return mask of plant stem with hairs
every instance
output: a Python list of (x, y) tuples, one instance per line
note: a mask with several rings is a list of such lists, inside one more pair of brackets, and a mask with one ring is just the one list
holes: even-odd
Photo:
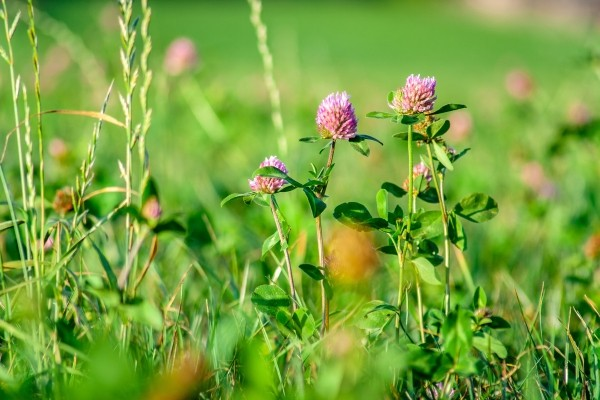
[(283, 231), (279, 217), (277, 213), (277, 205), (275, 200), (274, 195), (270, 195), (270, 206), (279, 237), (281, 246), (284, 254), (284, 258), (287, 270), (288, 280), (290, 288), (290, 294), (292, 301), (291, 307), (293, 312), (295, 312), (297, 308), (296, 301), (297, 303), (297, 299), (290, 257), (285, 234)]
[(443, 225), (444, 243), (444, 257), (445, 279), (445, 285), (444, 308), (445, 314), (448, 315), (450, 308), (450, 269), (449, 265), (450, 251), (450, 242), (448, 225), (449, 221), (448, 217), (447, 208), (445, 203), (443, 187), (443, 174), (435, 172), (433, 157), (432, 147), (431, 143), (427, 143), (427, 149), (431, 172), (439, 202)]
[(397, 312), (395, 324), (396, 334), (398, 341), (400, 337), (401, 323), (400, 309), (402, 305), (402, 300), (404, 295), (403, 290), (404, 292), (403, 280), (404, 282), (404, 266), (405, 254), (407, 247), (406, 243), (404, 247), (405, 248), (401, 248), (401, 239), (399, 236), (397, 242), (394, 243), (398, 259), (399, 269), (399, 278), (398, 291)]
[[(408, 193), (409, 195), (409, 209), (408, 207), (409, 220), (407, 234), (407, 239), (412, 240), (410, 237), (411, 233), (411, 222), (412, 216), (415, 212), (416, 196), (414, 188), (414, 178), (413, 169), (414, 165), (412, 140), (413, 134), (413, 125), (408, 125), (408, 153), (409, 175)], [(420, 278), (417, 270), (415, 276), (416, 285), (418, 318), (421, 341), (425, 342), (425, 337), (424, 320), (423, 322), (424, 315), (421, 290)]]
[[(327, 269), (325, 259), (324, 243), (323, 236), (321, 215), (318, 215), (315, 219), (317, 234), (317, 240), (319, 261), (319, 265), (323, 270), (326, 277), (327, 277)], [(322, 321), (321, 330), (322, 336), (329, 328), (329, 299), (327, 298), (326, 283), (324, 278), (321, 282)], [(331, 143), (327, 163), (325, 168), (325, 172), (329, 170), (333, 164), (333, 159), (335, 151), (336, 141), (334, 138)], [(329, 176), (327, 175), (324, 183), (317, 192), (317, 197), (322, 200), (325, 196), (328, 184)]]

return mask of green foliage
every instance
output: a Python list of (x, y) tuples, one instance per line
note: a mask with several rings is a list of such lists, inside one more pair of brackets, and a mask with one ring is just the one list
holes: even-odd
[(340, 222), (352, 228), (362, 231), (374, 230), (386, 228), (388, 225), (387, 221), (382, 218), (373, 217), (365, 206), (356, 202), (351, 202), (338, 205), (335, 209), (333, 215)]
[(381, 188), (385, 190), (389, 193), (398, 198), (402, 198), (403, 196), (407, 194), (407, 192), (403, 189), (395, 184), (390, 182), (384, 182), (381, 186)]
[(495, 217), (498, 213), (498, 205), (494, 199), (482, 193), (475, 193), (461, 200), (454, 208), (454, 212), (455, 214), (472, 222), (478, 223), (487, 221)]
[(313, 265), (309, 264), (300, 264), (299, 267), (302, 271), (306, 273), (311, 279), (318, 281), (325, 279), (325, 277), (322, 271), (317, 267)]
[(419, 257), (411, 260), (412, 263), (418, 271), (419, 277), (422, 281), (428, 284), (433, 285), (441, 285), (440, 281), (437, 277), (435, 273), (435, 269), (432, 263), (425, 258)]
[(251, 298), (253, 304), (258, 310), (272, 316), (276, 316), (278, 312), (289, 307), (291, 303), (291, 300), (284, 290), (275, 285), (259, 285), (253, 292)]
[(439, 162), (446, 168), (452, 172), (454, 168), (444, 149), (438, 144), (436, 142), (432, 142), (432, 145), (436, 156)]
[(461, 104), (446, 104), (428, 115), (437, 115), (450, 112), (457, 110), (466, 108), (466, 106)]

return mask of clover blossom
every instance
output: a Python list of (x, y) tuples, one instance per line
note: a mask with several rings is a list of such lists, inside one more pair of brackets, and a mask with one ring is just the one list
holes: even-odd
[(357, 119), (353, 105), (349, 100), (350, 96), (345, 92), (340, 93), (336, 92), (329, 95), (322, 101), (318, 108), (316, 119), (317, 128), (322, 138), (329, 139), (335, 139), (348, 140), (354, 138), (357, 132)]
[(404, 87), (396, 91), (391, 103), (389, 105), (392, 109), (402, 114), (415, 114), (428, 112), (432, 110), (437, 96), (435, 95), (436, 81), (434, 77), (421, 78), (420, 75), (410, 75), (407, 79)]
[(153, 222), (159, 220), (162, 214), (162, 209), (159, 201), (156, 196), (152, 196), (146, 200), (142, 207), (141, 213), (143, 217)]
[(189, 38), (182, 37), (175, 40), (170, 44), (166, 52), (164, 60), (164, 68), (167, 73), (172, 76), (177, 76), (189, 71), (195, 70), (199, 62), (199, 58), (195, 43)]
[[(270, 177), (256, 176), (255, 178), (249, 181), (249, 185), (252, 191), (269, 194), (276, 193), (283, 185), (287, 183), (285, 179)], [(284, 163), (275, 156), (271, 156), (266, 158), (260, 165), (260, 168), (267, 167), (274, 167), (286, 174), (289, 173)]]
[[(417, 179), (421, 178), (420, 183), (425, 182), (426, 186), (425, 189), (429, 188), (430, 183), (432, 179), (432, 175), (430, 170), (424, 162), (421, 162), (415, 165), (414, 164), (412, 175), (413, 173), (413, 180), (418, 183)], [(408, 191), (408, 178), (403, 183), (403, 189)], [(414, 192), (418, 194), (420, 188), (415, 186)]]

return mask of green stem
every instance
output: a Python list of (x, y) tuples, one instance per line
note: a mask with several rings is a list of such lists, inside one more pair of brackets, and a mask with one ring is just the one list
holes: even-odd
[[(1, 252), (0, 254), (0, 286), (1, 290), (5, 293), (4, 307), (4, 311), (3, 320), (10, 322), (12, 322), (12, 307), (11, 298), (6, 288), (6, 281), (4, 273), (4, 261)], [(8, 361), (7, 365), (12, 365), (14, 358), (15, 354), (12, 347), (12, 340), (9, 333), (5, 331), (3, 337), (7, 347), (6, 352), (8, 355)]]
[[(30, 39), (32, 43), (32, 49), (33, 51), (32, 58), (34, 69), (35, 88), (36, 110), (38, 116), (37, 121), (38, 148), (39, 154), (39, 174), (40, 196), (40, 221), (39, 244), (43, 247), (45, 235), (45, 205), (44, 201), (45, 197), (45, 174), (43, 136), (42, 121), (41, 88), (38, 47), (37, 34), (35, 28), (35, 22), (33, 0), (28, 0), (28, 10), (30, 29)], [(39, 253), (39, 259), (41, 267), (41, 274), (44, 274), (44, 253), (43, 249)]]
[(418, 276), (418, 273), (416, 273), (415, 276), (417, 296), (417, 307), (419, 318), (419, 326), (421, 341), (423, 344), (425, 341), (424, 317), (423, 308), (422, 297), (421, 293), (420, 280)]
[(408, 125), (408, 171), (409, 175), (408, 190), (409, 197), (408, 198), (408, 211), (409, 217), (408, 228), (408, 232), (410, 235), (411, 216), (414, 212), (413, 203), (414, 192), (413, 163), (413, 148), (412, 143), (413, 129), (412, 125)]
[[(325, 280), (324, 279), (320, 281), (321, 289), (322, 317), (322, 323), (320, 332), (322, 336), (329, 328), (329, 301), (327, 297)], [(324, 245), (321, 218), (322, 217), (319, 216), (315, 218), (315, 222), (317, 234), (317, 239), (319, 262), (320, 267), (323, 268), (324, 275), (327, 276), (327, 272), (325, 262)]]
[(270, 195), (270, 205), (273, 216), (284, 254), (284, 257), (287, 269), (288, 280), (290, 288), (290, 294), (292, 301), (292, 311), (295, 312), (297, 308), (296, 302), (297, 300), (296, 292), (294, 283), (290, 256), (288, 251), (286, 238), (282, 228), (281, 223), (277, 214), (277, 207), (275, 201), (274, 195)]
[[(46, 348), (46, 337), (44, 323), (44, 308), (42, 283), (41, 279), (45, 272), (44, 265), (45, 251), (44, 253), (45, 237), (45, 188), (44, 155), (42, 120), (41, 89), (37, 33), (35, 27), (34, 9), (32, 0), (28, 0), (29, 31), (29, 35), (32, 48), (32, 61), (34, 72), (34, 83), (37, 118), (37, 137), (38, 141), (40, 204), (39, 215), (39, 233), (36, 231), (37, 227), (35, 223), (32, 223), (31, 227), (33, 243), (38, 242), (38, 244), (33, 246), (33, 252), (36, 282), (36, 287), (38, 302), (38, 333), (40, 341)], [(31, 178), (31, 185), (30, 190), (31, 202), (30, 206), (35, 209), (35, 187)], [(33, 161), (31, 161), (31, 176), (33, 179)], [(42, 362), (41, 370), (46, 369), (46, 364)], [(53, 344), (56, 346), (56, 339)]]
[[(325, 260), (324, 243), (323, 237), (321, 216), (319, 214), (315, 219), (317, 234), (317, 240), (319, 260), (319, 265), (323, 269), (325, 277), (328, 277)], [(329, 300), (327, 297), (325, 280), (321, 280), (321, 287), (322, 316), (321, 335), (323, 335), (329, 328)], [(327, 163), (325, 169), (326, 171), (332, 166), (336, 142), (334, 138), (331, 144)], [(329, 178), (328, 176), (322, 187), (317, 192), (317, 197), (320, 199), (324, 199), (328, 183)]]
[[(408, 125), (408, 151), (409, 183), (408, 188), (409, 195), (408, 204), (409, 202), (408, 213), (409, 218), (408, 222), (407, 241), (410, 237), (411, 231), (412, 214), (415, 214), (416, 205), (415, 207), (416, 199), (414, 185), (413, 166), (414, 168), (412, 139), (413, 135), (413, 129), (412, 125)], [(424, 318), (420, 280), (417, 272), (415, 275), (417, 298), (417, 308), (421, 341), (425, 341), (424, 327), (423, 318)]]
[[(13, 49), (11, 43), (11, 36), (9, 24), (9, 15), (6, 4), (6, 0), (2, 0), (4, 19), (4, 27), (7, 44), (8, 60), (11, 88), (13, 107), (13, 111), (15, 123), (15, 128), (17, 139), (17, 145), (21, 186), (23, 207), (26, 212), (28, 210), (25, 171), (23, 156), (21, 131), (20, 126), (20, 120), (18, 108), (18, 93), (17, 80), (15, 75)], [(28, 229), (24, 229), (26, 244), (30, 243)], [(25, 248), (27, 257), (29, 257), (30, 247), (28, 244)], [(32, 290), (28, 285), (28, 294), (31, 298)], [(20, 250), (22, 259), (24, 260), (23, 254), (22, 247)], [(28, 274), (25, 272), (25, 279), (28, 279)], [(15, 224), (15, 229), (20, 229), (16, 226)]]
[(399, 279), (397, 301), (397, 307), (398, 311), (395, 323), (397, 341), (400, 337), (401, 323), (401, 319), (400, 310), (404, 293), (403, 294), (404, 289), (403, 285), (404, 277), (404, 252), (406, 249), (406, 244), (404, 250), (400, 250), (400, 238), (398, 238), (398, 243), (395, 245), (398, 258), (399, 268)]
[[(131, 30), (132, 6), (132, 0), (120, 0), (121, 12), (121, 21), (123, 25), (121, 33), (122, 45), (121, 54), (122, 58), (123, 78), (125, 92), (123, 108), (124, 108), (126, 137), (126, 162), (124, 174), (125, 186), (125, 202), (126, 206), (132, 205), (132, 154), (135, 144), (135, 140), (133, 128), (133, 96), (136, 84), (134, 76), (137, 72), (132, 71), (135, 38), (136, 34), (135, 30)], [(125, 260), (129, 259), (134, 240), (133, 220), (128, 212), (125, 219), (126, 237)], [(128, 290), (128, 282), (125, 282), (124, 290)]]
[[(17, 223), (17, 219), (13, 203), (8, 185), (2, 164), (0, 162), (0, 178), (4, 192), (6, 196), (8, 206), (11, 219), (13, 226), (18, 249), (24, 276), (27, 282), (29, 276), (27, 268), (25, 261), (26, 260), (23, 247), (20, 230)], [(31, 288), (29, 284), (27, 287), (30, 292)], [(31, 297), (31, 293), (27, 294)]]
[[(411, 231), (411, 224), (412, 214), (414, 213), (413, 194), (414, 190), (413, 167), (413, 150), (412, 143), (413, 129), (412, 125), (408, 125), (408, 169), (409, 173), (408, 184), (408, 204), (407, 227), (405, 241), (402, 251), (400, 249), (400, 243), (401, 237), (398, 238), (398, 242), (396, 245), (396, 250), (398, 255), (399, 269), (398, 297), (397, 304), (399, 310), (401, 306), (404, 293), (404, 289), (403, 285), (405, 264), (408, 252), (408, 243), (410, 239)], [(398, 339), (400, 335), (400, 314), (399, 312), (396, 321), (396, 332)]]
[(450, 308), (450, 270), (449, 263), (450, 253), (449, 255), (450, 243), (448, 225), (448, 215), (444, 197), (443, 184), (443, 175), (435, 172), (431, 143), (427, 143), (427, 149), (430, 165), (429, 167), (432, 175), (439, 202), (443, 223), (444, 245), (444, 257), (445, 279), (445, 287), (444, 306), (445, 314), (448, 315)]

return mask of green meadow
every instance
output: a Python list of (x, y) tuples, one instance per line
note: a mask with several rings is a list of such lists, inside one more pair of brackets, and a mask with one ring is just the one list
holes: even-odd
[[(3, 136), (0, 249), (1, 278), (0, 303), (0, 398), (146, 399), (267, 398), (585, 399), (600, 396), (598, 345), (600, 241), (600, 122), (600, 55), (598, 21), (555, 19), (525, 11), (510, 17), (477, 12), (456, 1), (262, 1), (258, 25), (251, 20), (251, 1), (140, 1), (40, 1), (31, 19), (28, 1), (3, 1), (2, 68), (0, 72), (0, 112)], [(441, 196), (451, 207), (472, 193), (485, 193), (497, 204), (486, 223), (463, 222), (467, 242), (444, 251), (443, 219), (422, 227), (421, 239), (402, 223), (393, 234), (382, 228), (347, 229), (369, 222), (335, 207), (357, 201), (381, 219), (398, 203), (407, 215), (407, 198), (381, 197), (382, 181), (401, 186), (409, 175), (407, 141), (393, 137), (414, 124), (366, 117), (371, 111), (391, 112), (387, 93), (401, 89), (410, 74), (436, 77), (436, 108), (449, 103), (467, 106), (446, 115), (451, 128), (437, 144), (468, 153), (450, 170), (439, 155), (428, 159), (428, 140), (410, 146), (415, 160), (437, 165), (446, 190), (433, 201), (416, 202), (415, 214), (440, 212)], [(330, 142), (302, 143), (301, 138), (321, 135), (315, 122), (318, 106), (329, 93), (347, 91), (356, 112), (359, 134), (372, 136), (367, 157), (339, 139), (329, 183), (310, 184), (311, 162), (318, 169), (327, 164)], [(285, 241), (278, 237), (264, 192), (263, 207), (237, 199), (220, 204), (229, 194), (249, 192), (248, 182), (262, 161), (273, 154), (285, 163), (290, 177), (306, 184), (328, 207), (317, 217), (302, 190), (276, 194), (279, 217), (284, 221)], [(404, 276), (405, 297), (398, 296), (398, 257), (420, 254), (424, 242), (449, 264), (449, 287), (441, 263), (429, 279), (418, 268)], [(169, 73), (166, 58), (172, 41), (188, 37), (197, 48), (197, 61), (182, 73)], [(342, 258), (352, 271), (343, 279), (319, 263), (314, 217), (321, 218), (327, 258), (346, 245)], [(323, 331), (320, 279), (331, 285), (330, 326)], [(284, 254), (289, 254), (299, 300), (289, 296)], [(161, 204), (158, 216), (147, 213), (154, 198)], [(57, 206), (57, 193), (66, 194), (66, 208)], [(444, 294), (451, 290), (451, 308), (444, 310)], [(265, 294), (265, 284), (284, 292)], [(261, 47), (261, 29), (266, 27), (266, 46)], [(377, 250), (398, 243), (394, 253)], [(7, 35), (19, 11), (13, 35)]]

